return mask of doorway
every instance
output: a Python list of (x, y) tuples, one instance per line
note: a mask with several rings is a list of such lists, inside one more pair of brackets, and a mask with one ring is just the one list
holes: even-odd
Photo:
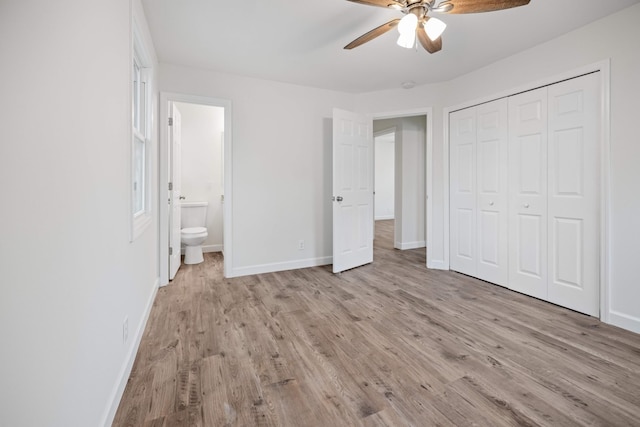
[[(232, 198), (231, 189), (231, 101), (180, 94), (161, 93), (160, 118), (164, 125), (160, 127), (159, 210), (159, 249), (160, 281), (161, 285), (167, 285), (176, 268), (176, 251), (181, 251), (178, 237), (180, 224), (179, 215), (181, 201), (192, 202), (207, 202), (207, 229), (209, 236), (203, 244), (203, 252), (211, 252), (222, 251), (224, 256), (223, 269), (225, 277), (231, 269), (232, 254), (231, 215)], [(180, 153), (176, 152), (174, 140), (176, 131), (180, 132)], [(180, 117), (180, 129), (176, 130), (174, 126), (174, 116), (177, 110)], [(179, 168), (183, 164), (188, 164), (190, 167)]]
[(427, 246), (426, 220), (427, 216), (427, 187), (426, 160), (431, 131), (430, 116), (427, 111), (374, 116), (373, 124), (375, 167), (375, 193), (374, 218), (375, 236), (380, 236), (379, 229), (391, 239), (394, 248), (402, 250), (423, 248)]
[[(173, 106), (181, 112), (181, 152), (179, 156), (181, 160), (181, 197), (183, 202), (207, 202), (206, 228), (209, 235), (202, 246), (203, 252), (221, 252), (223, 248), (223, 217), (222, 213), (224, 189), (223, 171), (224, 107), (179, 102), (175, 102)], [(174, 157), (170, 155), (170, 163), (174, 163)]]

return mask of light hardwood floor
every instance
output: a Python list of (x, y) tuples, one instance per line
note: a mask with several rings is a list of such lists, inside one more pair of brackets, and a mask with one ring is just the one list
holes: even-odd
[(183, 266), (172, 284), (159, 290), (114, 426), (450, 426), (573, 425), (640, 426), (640, 336), (599, 322), (592, 318), (460, 274), (426, 270), (424, 249), (400, 252), (392, 248), (392, 221), (377, 222), (375, 261), (370, 265), (333, 276), (329, 266), (224, 280), (221, 276), (222, 260), (219, 254), (207, 254), (203, 265)]

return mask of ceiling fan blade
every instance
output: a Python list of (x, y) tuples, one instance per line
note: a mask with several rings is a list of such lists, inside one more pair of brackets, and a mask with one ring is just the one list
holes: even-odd
[(343, 48), (346, 49), (352, 49), (372, 40), (377, 37), (383, 34), (396, 27), (400, 21), (400, 19), (394, 19), (370, 31), (354, 40)]
[(454, 14), (458, 14), (475, 13), (496, 11), (506, 9), (522, 6), (529, 4), (530, 0), (448, 0), (439, 4), (439, 8), (449, 4), (453, 5), (452, 9), (443, 13)]
[(434, 42), (427, 35), (423, 25), (419, 25), (417, 29), (417, 33), (418, 39), (425, 50), (432, 54), (437, 52), (442, 49), (442, 38), (438, 37)]
[(405, 7), (406, 1), (386, 0), (347, 0), (356, 3), (373, 6), (388, 8), (401, 9)]

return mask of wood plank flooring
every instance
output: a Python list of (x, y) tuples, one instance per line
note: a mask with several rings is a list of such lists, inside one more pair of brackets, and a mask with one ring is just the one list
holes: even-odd
[(393, 221), (380, 221), (376, 223), (375, 263), (334, 276), (328, 266), (223, 280), (221, 255), (206, 254), (204, 264), (182, 267), (172, 284), (159, 290), (114, 426), (533, 426), (640, 426), (640, 336), (602, 323), (592, 318), (457, 273), (426, 270), (424, 249), (397, 252), (392, 246)]

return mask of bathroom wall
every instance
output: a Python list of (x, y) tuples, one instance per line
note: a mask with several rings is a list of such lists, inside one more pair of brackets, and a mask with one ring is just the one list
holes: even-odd
[(182, 195), (186, 197), (185, 201), (207, 201), (209, 204), (207, 212), (207, 223), (208, 237), (203, 246), (203, 251), (208, 252), (221, 251), (223, 242), (222, 202), (221, 197), (223, 193), (223, 175), (222, 144), (224, 128), (224, 109), (220, 107), (183, 103), (175, 103), (182, 115), (182, 162), (181, 166), (182, 176)]

